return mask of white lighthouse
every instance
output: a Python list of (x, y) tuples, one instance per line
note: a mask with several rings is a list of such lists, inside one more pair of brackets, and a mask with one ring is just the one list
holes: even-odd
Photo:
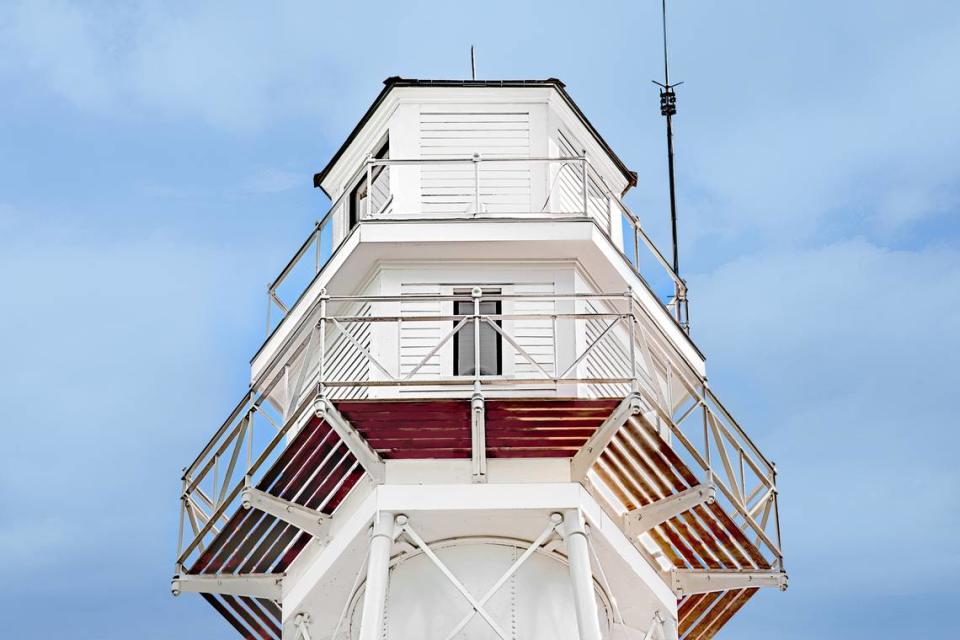
[(269, 288), (267, 338), (251, 360), (250, 388), (183, 475), (180, 539), (173, 592), (199, 592), (244, 638), (296, 640), (454, 639), (563, 640), (711, 638), (762, 587), (786, 588), (780, 540), (775, 469), (708, 387), (703, 355), (688, 335), (686, 287), (620, 199), (637, 181), (557, 81), (429, 81), (392, 78), (315, 181), (334, 203)]

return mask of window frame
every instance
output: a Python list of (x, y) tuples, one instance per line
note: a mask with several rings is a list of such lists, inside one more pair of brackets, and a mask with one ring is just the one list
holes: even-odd
[[(472, 321), (453, 336), (453, 342), (452, 373), (454, 377), (474, 377), (482, 363), (474, 363), (474, 373), (466, 374), (460, 374), (460, 344), (463, 331), (473, 330)], [(494, 330), (494, 336), (496, 347), (496, 361), (495, 372), (491, 374), (485, 374), (481, 371), (480, 376), (504, 376), (503, 349), (503, 336), (498, 332)], [(453, 305), (453, 315), (458, 317), (453, 322), (454, 328), (461, 318), (473, 314), (474, 300), (454, 300)], [(481, 299), (481, 304), (493, 302), (495, 308), (491, 315), (502, 315), (502, 300), (485, 300)], [(483, 289), (484, 295), (502, 295), (502, 289)], [(471, 290), (454, 289), (453, 294), (457, 296), (462, 295), (470, 295)], [(460, 304), (470, 305), (468, 313), (458, 313), (458, 308)], [(502, 318), (493, 322), (502, 329)], [(483, 335), (481, 331), (481, 341)]]
[[(366, 173), (364, 172), (359, 178), (355, 184), (351, 187), (348, 199), (347, 224), (347, 234), (360, 222), (361, 209), (360, 206), (361, 202), (366, 201), (371, 195), (365, 191), (367, 186)], [(388, 134), (379, 146), (374, 158), (379, 160), (389, 158), (389, 136)], [(374, 168), (371, 178), (371, 183), (377, 179), (386, 168), (385, 166), (379, 166)], [(357, 200), (363, 191), (362, 200)]]

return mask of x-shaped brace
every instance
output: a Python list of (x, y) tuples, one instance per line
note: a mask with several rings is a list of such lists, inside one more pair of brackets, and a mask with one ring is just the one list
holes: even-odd
[(406, 536), (414, 546), (421, 550), (471, 605), (472, 610), (464, 616), (445, 638), (451, 640), (472, 620), (474, 615), (480, 615), (502, 640), (509, 640), (507, 633), (500, 627), (484, 606), (536, 551), (542, 547), (554, 534), (562, 523), (562, 517), (558, 514), (551, 514), (550, 523), (479, 600), (474, 597), (410, 525), (407, 518), (400, 516), (397, 522), (401, 528), (401, 534)]

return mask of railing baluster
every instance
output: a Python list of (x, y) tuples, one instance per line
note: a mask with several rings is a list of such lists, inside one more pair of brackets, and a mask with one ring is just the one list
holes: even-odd
[(474, 215), (479, 217), (481, 210), (480, 185), (480, 165), (481, 159), (479, 153), (475, 153), (473, 156), (474, 168), (474, 196), (475, 200), (474, 207)]
[[(558, 344), (559, 340), (558, 333), (558, 322), (556, 313), (551, 316), (552, 334), (552, 344), (554, 369), (554, 373), (553, 377), (555, 381), (559, 381), (559, 358), (558, 351), (559, 353)], [(556, 310), (556, 302), (554, 302), (554, 313)]]
[(315, 275), (320, 273), (321, 266), (322, 255), (321, 236), (322, 236), (321, 229), (321, 221), (317, 220), (315, 223), (315, 228), (314, 232), (315, 238)]
[(588, 179), (586, 153), (586, 150), (582, 150), (581, 155), (582, 193), (582, 201), (584, 217), (589, 218), (587, 186)]

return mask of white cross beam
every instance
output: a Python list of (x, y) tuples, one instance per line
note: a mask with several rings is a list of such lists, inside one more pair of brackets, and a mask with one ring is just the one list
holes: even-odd
[(475, 615), (480, 615), (502, 640), (508, 640), (508, 636), (487, 611), (484, 606), (520, 568), (554, 533), (562, 521), (558, 513), (551, 516), (551, 522), (521, 555), (479, 600), (474, 597), (410, 525), (407, 519), (403, 518), (401, 528), (402, 533), (429, 558), (468, 602), (473, 610), (463, 617), (445, 638), (451, 640), (460, 633)]

